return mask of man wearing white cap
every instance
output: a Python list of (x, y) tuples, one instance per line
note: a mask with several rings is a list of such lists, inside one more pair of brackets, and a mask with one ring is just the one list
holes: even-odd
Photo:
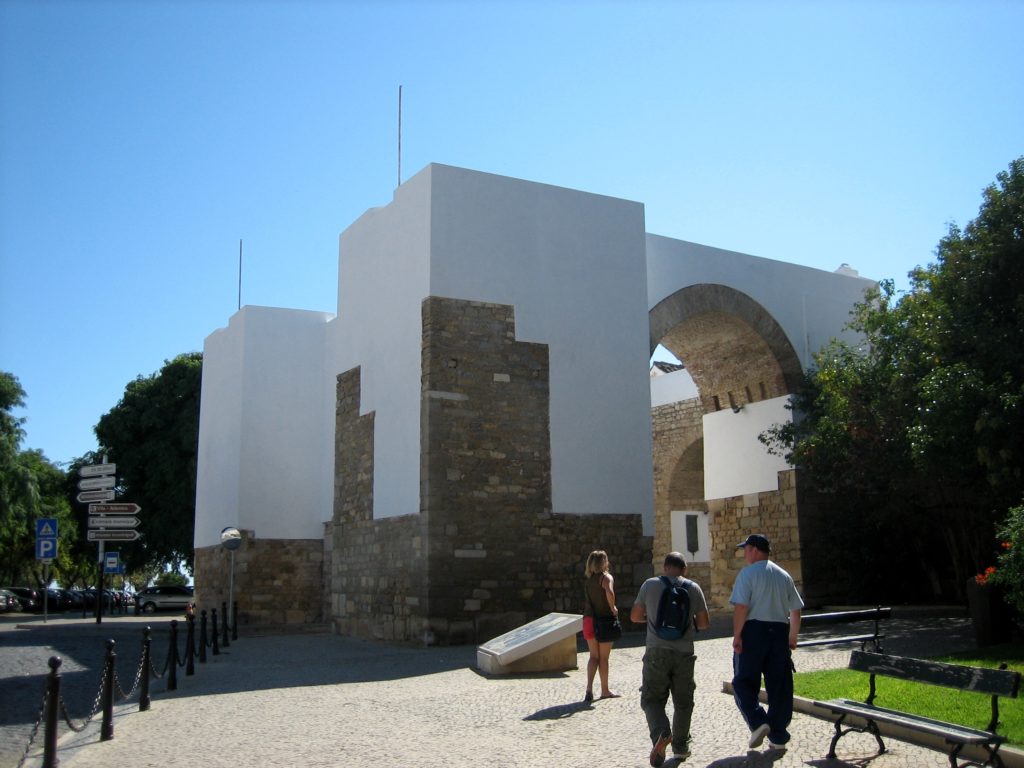
[[(729, 602), (734, 606), (733, 629), (734, 669), (733, 687), (735, 700), (751, 731), (749, 747), (756, 750), (768, 736), (770, 750), (784, 750), (790, 738), (787, 728), (792, 718), (793, 702), (793, 668), (791, 652), (796, 646), (803, 603), (788, 572), (770, 560), (770, 542), (762, 534), (751, 534), (736, 547), (742, 548), (747, 565), (739, 573)], [(761, 705), (758, 698), (763, 674), (768, 703), (767, 712)]]

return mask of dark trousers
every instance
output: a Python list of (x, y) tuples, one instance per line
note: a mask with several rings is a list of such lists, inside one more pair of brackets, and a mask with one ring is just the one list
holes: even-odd
[[(791, 721), (793, 708), (793, 667), (788, 643), (789, 627), (786, 623), (748, 621), (743, 626), (741, 635), (743, 652), (734, 656), (734, 676), (733, 680), (734, 698), (750, 729), (754, 730), (766, 722), (770, 727), (768, 739), (775, 744), (785, 744), (791, 739), (787, 728)], [(768, 705), (767, 711), (761, 706), (758, 698), (763, 674)]]
[[(679, 755), (686, 750), (690, 737), (690, 727), (694, 703), (695, 683), (694, 679), (695, 657), (692, 653), (685, 653), (663, 648), (647, 648), (643, 660), (641, 707), (646, 717), (652, 744), (657, 742), (662, 734), (671, 732), (673, 752)], [(666, 712), (667, 701), (671, 694), (674, 709), (671, 727)]]

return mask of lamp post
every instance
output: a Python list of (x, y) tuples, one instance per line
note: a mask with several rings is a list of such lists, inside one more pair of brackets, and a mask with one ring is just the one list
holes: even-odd
[(234, 551), (240, 547), (242, 540), (240, 531), (236, 528), (232, 527), (225, 527), (221, 533), (221, 543), (222, 547), (230, 552), (229, 590), (228, 613), (224, 618), (225, 623), (229, 621), (229, 617), (233, 616), (233, 587)]

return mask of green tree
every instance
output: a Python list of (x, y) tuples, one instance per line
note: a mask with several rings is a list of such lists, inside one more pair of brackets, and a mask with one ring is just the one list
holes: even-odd
[(146, 378), (140, 377), (129, 383), (119, 403), (101, 418), (95, 429), (101, 452), (117, 465), (119, 499), (140, 504), (141, 540), (130, 546), (118, 545), (122, 558), (130, 572), (166, 565), (176, 570), (183, 565), (192, 570), (199, 410), (202, 358), (201, 353), (188, 353), (166, 362), (159, 372)]
[(12, 409), (24, 406), (25, 393), (14, 374), (0, 371), (0, 580), (7, 584), (32, 583), (42, 587), (44, 568), (35, 558), (36, 518), (56, 518), (60, 535), (55, 559), (50, 576), (56, 578), (74, 567), (72, 544), (76, 538), (77, 531), (65, 493), (65, 473), (37, 450), (20, 450), (20, 444), (24, 434), (22, 426), (24, 419), (13, 416)]
[[(852, 598), (873, 599), (899, 591), (907, 598), (961, 595), (966, 579), (993, 560), (995, 523), (1022, 494), (1024, 363), (1024, 249), (1024, 158), (1019, 158), (986, 189), (978, 217), (962, 231), (953, 225), (938, 245), (935, 263), (912, 271), (910, 292), (897, 298), (888, 280), (856, 307), (850, 324), (865, 340), (858, 346), (834, 341), (815, 356), (815, 364), (793, 402), (797, 417), (792, 424), (772, 428), (761, 438), (777, 452), (785, 453), (826, 500), (840, 546), (834, 555), (851, 575)], [(908, 553), (924, 570), (883, 567), (886, 563), (908, 562)]]

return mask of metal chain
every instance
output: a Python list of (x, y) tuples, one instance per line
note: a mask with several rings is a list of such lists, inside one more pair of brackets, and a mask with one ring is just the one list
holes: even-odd
[(129, 699), (134, 693), (140, 682), (143, 670), (143, 666), (141, 662), (136, 671), (134, 681), (130, 690), (126, 693), (120, 683), (116, 670), (114, 672), (114, 681), (118, 695), (121, 700)]
[(17, 768), (22, 768), (28, 756), (28, 754), (37, 735), (41, 724), (44, 718), (47, 704), (49, 697), (49, 688), (44, 693), (42, 705), (39, 713), (24, 751), (17, 765)]
[(65, 721), (70, 729), (76, 733), (82, 732), (94, 718), (101, 706), (103, 690), (102, 682), (89, 714), (83, 721), (81, 725), (77, 727), (71, 722), (71, 718), (67, 710), (66, 704), (63, 696), (60, 697), (59, 702), (60, 709)]

